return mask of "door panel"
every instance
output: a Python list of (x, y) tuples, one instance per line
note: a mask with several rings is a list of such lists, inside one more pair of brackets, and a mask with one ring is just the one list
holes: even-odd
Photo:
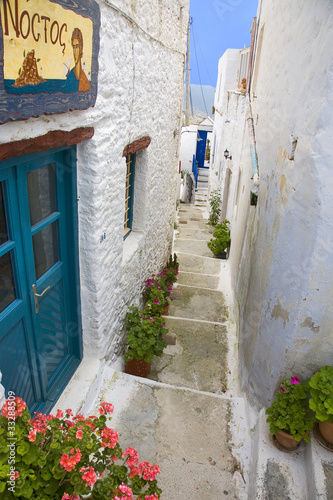
[[(19, 391), (29, 396), (29, 405), (46, 411), (59, 396), (67, 381), (78, 365), (82, 355), (79, 297), (76, 210), (75, 148), (59, 148), (51, 153), (29, 155), (27, 162), (21, 157), (16, 165), (14, 158), (7, 171), (11, 181), (12, 201), (4, 200), (4, 213), (1, 218), (1, 197), (0, 201), (0, 225), (3, 229), (3, 243), (0, 247), (0, 267), (5, 286), (0, 287), (0, 331), (6, 334), (0, 338), (4, 347), (0, 352), (0, 369), (3, 373), (3, 380), (6, 390)], [(20, 347), (22, 366), (27, 366), (26, 387), (23, 388), (14, 372), (10, 372), (5, 356), (14, 345), (13, 327), (16, 335), (15, 341)], [(16, 317), (16, 325), (12, 324), (14, 316), (12, 310), (16, 303), (22, 303), (21, 318)], [(6, 238), (7, 221), (17, 234), (17, 242)], [(2, 300), (1, 289), (6, 289), (6, 298)], [(16, 290), (16, 280), (19, 275), (20, 287)], [(8, 162), (4, 162), (4, 167), (8, 167)], [(15, 194), (18, 202), (15, 207)]]
[(198, 168), (202, 168), (204, 167), (205, 155), (206, 147), (207, 135), (207, 131), (199, 130), (198, 133), (198, 138), (196, 152), (196, 159), (198, 163)]
[(24, 399), (27, 403), (29, 407), (35, 403), (35, 397), (33, 389), (33, 382), (31, 374), (31, 366), (28, 354), (29, 349), (26, 340), (27, 333), (24, 324), (23, 317), (0, 341), (0, 356), (1, 370), (4, 375), (3, 380), (3, 384), (6, 386), (7, 379), (11, 387), (15, 387), (15, 393)]

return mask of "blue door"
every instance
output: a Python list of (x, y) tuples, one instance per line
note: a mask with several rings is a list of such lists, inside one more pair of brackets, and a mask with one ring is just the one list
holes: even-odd
[(196, 159), (198, 163), (198, 168), (203, 168), (204, 166), (205, 157), (206, 149), (207, 135), (207, 131), (202, 130), (198, 130), (197, 144), (196, 155)]
[(80, 362), (82, 354), (80, 316), (76, 194), (76, 147), (67, 147), (12, 159), (0, 163), (0, 370), (3, 376), (2, 382), (7, 391), (13, 391), (25, 400), (32, 411), (48, 411), (53, 405)]

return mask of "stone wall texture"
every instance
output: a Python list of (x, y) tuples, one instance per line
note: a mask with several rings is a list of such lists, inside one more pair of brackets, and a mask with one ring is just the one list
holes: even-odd
[[(1, 125), (0, 144), (41, 136), (53, 130), (70, 131), (79, 127), (94, 127), (94, 137), (77, 145), (78, 201), (79, 223), (79, 248), (84, 356), (111, 359), (115, 359), (121, 348), (125, 313), (128, 306), (138, 302), (145, 279), (161, 270), (171, 252), (176, 205), (176, 192), (178, 177), (178, 161), (186, 43), (189, 0), (115, 0), (111, 1), (99, 1), (101, 17), (98, 89), (96, 107), (85, 110), (45, 116)], [(127, 239), (123, 239), (126, 161), (122, 154), (126, 146), (144, 137), (150, 137), (151, 143), (136, 153), (136, 166), (133, 231)]]
[[(333, 226), (333, 176), (332, 172), (333, 150), (332, 134), (333, 126), (333, 73), (332, 54), (329, 49), (333, 40), (333, 4), (327, 0), (313, 3), (305, 2), (302, 6), (269, 0), (262, 0), (258, 7), (258, 35), (252, 85), (249, 97), (229, 92), (228, 105), (221, 109), (222, 116), (214, 133), (222, 142), (214, 167), (220, 180), (220, 186), (223, 191), (226, 165), (221, 153), (226, 146), (232, 153), (232, 176), (229, 188), (227, 216), (231, 222), (231, 243), (230, 264), (235, 300), (234, 318), (238, 326), (242, 386), (257, 403), (266, 405), (285, 377), (296, 376), (305, 379), (321, 366), (333, 364), (333, 315), (331, 306), (333, 277), (332, 242)], [(246, 122), (249, 101), (252, 109), (259, 167), (259, 194), (257, 207), (250, 206), (250, 191), (253, 187), (248, 128)], [(289, 159), (293, 137), (298, 139), (293, 161)]]

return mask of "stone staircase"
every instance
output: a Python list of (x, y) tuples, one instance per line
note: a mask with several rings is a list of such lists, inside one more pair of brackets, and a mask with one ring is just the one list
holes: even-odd
[(208, 196), (208, 185), (209, 169), (205, 168), (199, 168), (199, 173), (198, 178), (197, 187), (195, 191), (195, 201), (194, 206), (197, 207), (201, 207), (205, 208), (207, 204)]
[[(115, 363), (85, 358), (57, 403), (56, 408), (65, 409), (71, 407), (73, 411), (88, 415), (96, 412), (100, 401), (112, 402), (116, 409), (111, 424), (119, 433), (120, 443), (123, 447), (134, 446), (142, 459), (159, 464), (162, 470), (157, 480), (163, 492), (160, 500), (202, 500), (227, 498), (231, 500), (333, 500), (333, 453), (320, 446), (312, 434), (311, 443), (303, 443), (295, 453), (283, 453), (274, 446), (266, 420), (265, 409), (257, 410), (250, 405), (238, 384), (238, 342), (235, 327), (229, 319), (228, 312), (232, 298), (228, 260), (214, 259), (206, 243), (211, 237), (206, 224), (206, 210), (202, 207), (184, 204), (179, 211), (179, 225), (174, 244), (180, 265), (178, 283), (173, 292), (173, 300), (165, 321), (171, 337), (162, 357), (153, 359), (151, 375), (146, 379), (124, 374), (122, 357)], [(208, 180), (208, 169), (204, 176)]]

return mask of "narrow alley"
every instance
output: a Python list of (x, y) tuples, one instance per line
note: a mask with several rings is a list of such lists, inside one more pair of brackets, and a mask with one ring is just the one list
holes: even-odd
[(181, 204), (178, 213), (178, 225), (174, 245), (180, 265), (177, 284), (172, 293), (173, 298), (166, 319), (168, 345), (160, 358), (154, 357), (148, 379), (124, 374), (121, 357), (114, 365), (107, 362), (101, 367), (98, 360), (86, 359), (81, 364), (56, 405), (60, 409), (70, 408), (85, 415), (96, 412), (101, 401), (112, 403), (115, 407), (111, 425), (119, 434), (119, 441), (122, 447), (133, 446), (139, 453), (140, 459), (160, 466), (161, 472), (158, 477), (158, 483), (163, 492), (160, 498), (167, 500), (182, 498), (186, 500), (219, 500), (224, 498), (242, 500), (310, 500), (317, 498), (332, 500), (330, 494), (333, 475), (330, 452), (325, 450), (313, 438), (310, 444), (301, 443), (300, 450), (291, 454), (280, 452), (273, 444), (263, 407), (259, 412), (251, 407), (238, 386), (238, 345), (234, 326), (228, 318), (228, 312), (231, 302), (228, 261), (213, 258), (206, 244), (210, 238), (205, 208)]
[[(244, 474), (232, 452), (233, 445), (230, 424), (233, 411), (232, 405), (243, 404), (237, 396), (236, 377), (234, 370), (236, 366), (228, 321), (227, 300), (221, 290), (222, 285), (227, 291), (227, 282), (220, 283), (225, 261), (214, 259), (206, 244), (210, 237), (204, 216), (204, 209), (182, 204), (179, 211), (179, 230), (175, 240), (174, 249), (180, 262), (178, 283), (173, 292), (173, 298), (166, 321), (168, 331), (168, 345), (161, 358), (154, 358), (149, 379), (130, 376), (106, 365), (101, 380), (91, 380), (91, 389), (88, 395), (79, 394), (74, 410), (86, 413), (96, 410), (99, 401), (111, 402), (115, 407), (112, 426), (119, 434), (119, 441), (123, 447), (133, 446), (138, 450), (140, 459), (160, 465), (161, 470), (158, 482), (163, 491), (162, 500), (223, 498), (234, 499), (239, 498), (237, 489), (244, 487)], [(80, 379), (80, 368), (58, 402), (57, 407), (65, 408), (67, 404), (73, 406), (73, 384)], [(238, 434), (242, 433), (238, 421)], [(93, 371), (90, 367), (82, 372)]]

